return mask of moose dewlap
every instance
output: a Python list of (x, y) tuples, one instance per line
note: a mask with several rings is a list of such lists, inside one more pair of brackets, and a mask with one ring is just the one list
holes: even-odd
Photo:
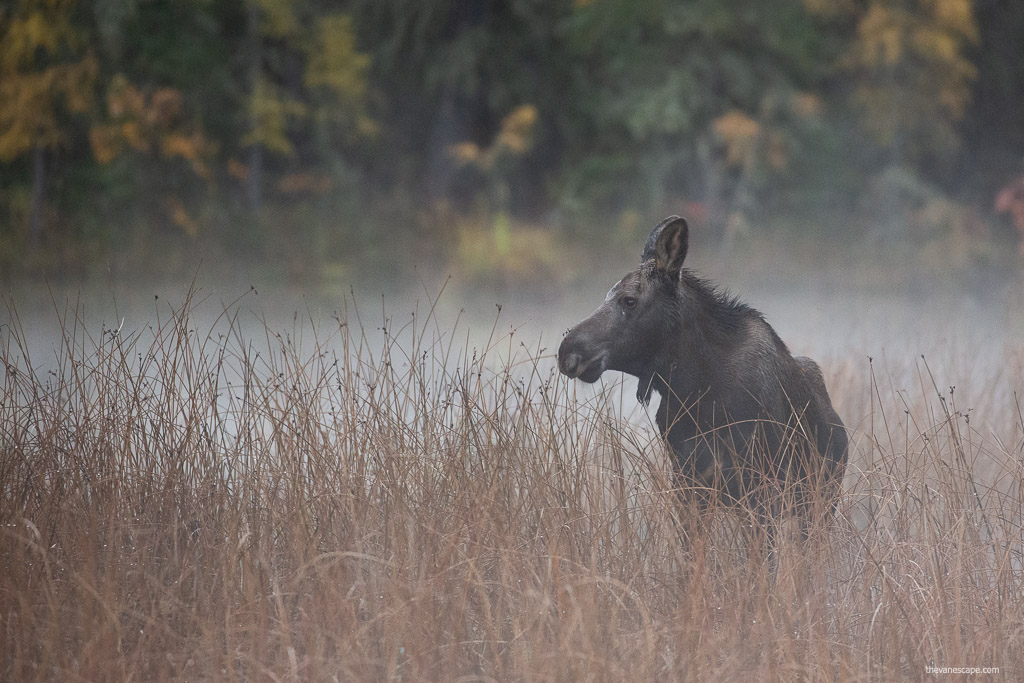
[(848, 438), (843, 424), (833, 408), (819, 366), (810, 358), (794, 356), (758, 311), (719, 292), (683, 266), (688, 248), (688, 225), (684, 219), (672, 215), (653, 228), (643, 251), (639, 267), (614, 284), (599, 309), (568, 332), (558, 350), (558, 367), (563, 374), (592, 384), (608, 369), (639, 377), (638, 399), (646, 404), (654, 391), (662, 398), (656, 414), (658, 428), (672, 450), (678, 485), (718, 493), (725, 502), (746, 502), (762, 512), (775, 510), (788, 492), (798, 511), (808, 511), (813, 491), (831, 509), (839, 490), (847, 459)]

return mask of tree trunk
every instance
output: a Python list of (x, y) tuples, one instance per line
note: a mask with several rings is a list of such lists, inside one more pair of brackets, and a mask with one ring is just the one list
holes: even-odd
[(28, 229), (28, 247), (29, 253), (35, 253), (40, 246), (42, 229), (45, 192), (45, 150), (41, 145), (37, 145), (33, 152), (33, 172), (32, 195)]
[(249, 149), (248, 159), (247, 180), (247, 184), (246, 189), (249, 208), (254, 214), (258, 214), (261, 208), (262, 200), (263, 148), (258, 144), (253, 144)]
[[(255, 98), (262, 72), (262, 43), (259, 26), (260, 18), (259, 6), (255, 0), (249, 0), (247, 10), (248, 76), (250, 98)], [(246, 189), (246, 197), (250, 211), (257, 215), (260, 211), (262, 203), (263, 148), (259, 142), (253, 142), (248, 151), (248, 163)], [(254, 132), (260, 124), (255, 113), (253, 103), (250, 103), (250, 125)]]

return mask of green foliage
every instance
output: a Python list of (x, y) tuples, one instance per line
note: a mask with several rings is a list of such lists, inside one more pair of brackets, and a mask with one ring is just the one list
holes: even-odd
[[(128, 229), (173, 234), (185, 244), (206, 239), (229, 246), (246, 241), (262, 254), (282, 242), (310, 245), (316, 256), (353, 252), (343, 246), (372, 241), (371, 225), (388, 224), (411, 240), (437, 238), (448, 215), (486, 225), (538, 226), (593, 233), (666, 212), (697, 211), (703, 224), (731, 238), (760, 229), (765, 214), (792, 215), (795, 224), (837, 226), (837, 221), (811, 219), (842, 208), (860, 212), (842, 228), (879, 222), (865, 207), (880, 167), (904, 168), (954, 203), (989, 206), (996, 191), (1018, 175), (1024, 145), (1017, 95), (1024, 86), (1020, 41), (1024, 12), (963, 0), (517, 0), (501, 3), (464, 3), (453, 0), (227, 0), (96, 0), (17, 0), (0, 11), (0, 163), (8, 190), (0, 195), (5, 245), (26, 245), (24, 196), (38, 204), (40, 170), (54, 175), (41, 184), (62, 191), (45, 197), (52, 224), (64, 226), (63, 238), (121, 244)], [(43, 166), (38, 149), (61, 153), (60, 165)], [(962, 168), (978, 169), (962, 183), (952, 174)], [(299, 240), (288, 229), (310, 232)], [(513, 226), (503, 243), (515, 243)]]
[(358, 51), (351, 16), (334, 14), (317, 18), (307, 50), (307, 61), (304, 76), (304, 84), (310, 91), (314, 106), (312, 115), (316, 123), (340, 129), (342, 135), (350, 134), (359, 137), (372, 138), (377, 132), (377, 123), (367, 114), (367, 71), (370, 64), (369, 56)]
[[(325, 13), (311, 3), (298, 0), (249, 0), (245, 3), (247, 27), (243, 52), (247, 82), (243, 88), (245, 106), (240, 128), (246, 132), (233, 141), (238, 149), (258, 147), (278, 157), (271, 160), (272, 190), (285, 195), (329, 190), (332, 182), (324, 173), (349, 167), (341, 160), (350, 147), (377, 135), (377, 125), (367, 110), (368, 91), (367, 72), (371, 58), (358, 50), (351, 16), (338, 13)], [(241, 175), (253, 183), (253, 173), (263, 173), (265, 169), (245, 168), (236, 160)], [(250, 152), (250, 167), (255, 162)]]
[[(648, 0), (637, 5), (596, 0), (577, 7), (568, 23), (575, 58), (591, 66), (578, 74), (583, 114), (590, 121), (574, 144), (575, 165), (588, 171), (591, 187), (618, 187), (618, 196), (592, 197), (592, 201), (611, 207), (652, 211), (685, 198), (699, 198), (725, 205), (734, 202), (738, 179), (727, 178), (711, 189), (708, 178), (729, 176), (728, 146), (735, 140), (723, 140), (714, 123), (726, 115), (754, 122), (755, 128), (772, 101), (793, 98), (803, 89), (819, 86), (829, 64), (827, 43), (816, 34), (814, 21), (798, 2), (767, 3), (739, 1), (727, 3), (707, 1), (687, 3)], [(615, 175), (602, 181), (592, 177), (594, 168), (611, 170)], [(630, 161), (623, 164), (622, 150), (629, 150)]]
[(287, 156), (294, 154), (294, 148), (288, 134), (288, 129), (294, 120), (307, 116), (307, 108), (300, 102), (291, 98), (273, 83), (264, 78), (258, 78), (248, 98), (249, 116), (252, 122), (251, 130), (239, 140), (243, 146), (259, 145), (271, 151)]

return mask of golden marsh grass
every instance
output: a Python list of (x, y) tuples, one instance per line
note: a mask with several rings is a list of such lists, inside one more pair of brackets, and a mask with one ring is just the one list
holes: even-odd
[(1014, 394), (1023, 356), (1009, 348), (999, 362), (1009, 377), (950, 389), (921, 358), (904, 358), (906, 385), (866, 358), (838, 357), (822, 363), (830, 392), (851, 433), (851, 461), (836, 517), (803, 544), (793, 533), (778, 536), (777, 570), (760, 554), (744, 517), (722, 509), (698, 514), (675, 503), (666, 453), (644, 412), (626, 400), (632, 393), (614, 380), (594, 392), (557, 375), (550, 350), (497, 327), (475, 344), (461, 327), (441, 325), (428, 302), (415, 315), (371, 318), (348, 304), (326, 323), (297, 320), (291, 329), (248, 334), (232, 304), (212, 324), (199, 324), (191, 298), (142, 329), (90, 331), (73, 305), (58, 311), (63, 331), (55, 357), (39, 360), (11, 302), (0, 335), (3, 398), (0, 414), (0, 676), (4, 680), (262, 680), (543, 681), (766, 680), (879, 681), (932, 678), (925, 667), (998, 667), (1000, 680), (1024, 677), (1024, 420)]

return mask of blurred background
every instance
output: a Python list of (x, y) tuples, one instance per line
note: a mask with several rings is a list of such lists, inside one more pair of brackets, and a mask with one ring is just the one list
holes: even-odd
[(177, 280), (221, 275), (335, 294), (354, 282), (398, 290), (451, 277), (464, 294), (522, 292), (547, 302), (593, 277), (606, 289), (637, 256), (648, 229), (672, 212), (690, 219), (692, 252), (717, 276), (760, 288), (798, 272), (804, 286), (873, 292), (955, 290), (977, 300), (1006, 296), (1024, 264), (1024, 3), (983, 0), (175, 0), (6, 0), (0, 4), (0, 283)]

